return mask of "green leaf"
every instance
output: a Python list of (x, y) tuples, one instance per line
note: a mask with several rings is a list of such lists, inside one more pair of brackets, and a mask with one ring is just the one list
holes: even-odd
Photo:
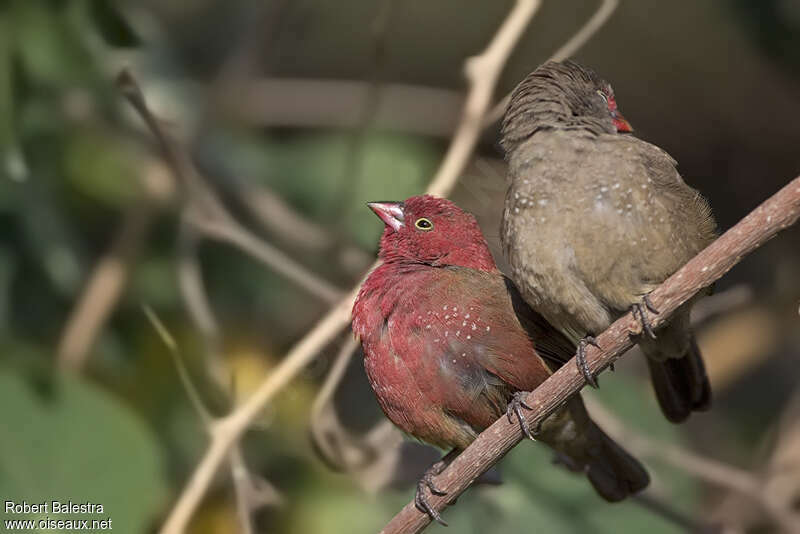
[[(2, 519), (81, 519), (98, 520), (111, 519), (114, 531), (130, 533), (146, 532), (156, 513), (160, 510), (165, 492), (160, 452), (154, 437), (146, 426), (116, 398), (77, 378), (60, 375), (50, 376), (51, 386), (44, 392), (35, 389), (18, 375), (5, 368), (0, 370), (0, 415), (7, 430), (0, 441), (0, 495), (17, 503), (49, 503), (48, 513), (19, 514), (1, 513)], [(68, 514), (53, 514), (53, 500), (61, 502), (92, 503), (104, 506), (102, 513)]]

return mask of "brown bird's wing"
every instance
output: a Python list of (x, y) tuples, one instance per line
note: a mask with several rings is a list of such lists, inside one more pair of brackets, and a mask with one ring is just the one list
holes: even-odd
[(598, 333), (714, 239), (715, 226), (705, 199), (682, 181), (671, 158), (659, 148), (632, 137), (616, 135), (591, 136), (562, 131), (539, 134), (515, 151), (509, 158), (510, 187), (506, 200), (502, 236), (515, 281), (528, 301), (555, 326), (575, 341), (588, 333)]
[(576, 179), (593, 187), (588, 193), (590, 204), (578, 217), (568, 218), (570, 223), (564, 225), (564, 232), (573, 235), (574, 267), (590, 291), (606, 306), (616, 312), (624, 312), (706, 246), (715, 238), (715, 225), (708, 205), (701, 195), (684, 182), (677, 171), (675, 162), (668, 154), (657, 147), (633, 137), (616, 135), (599, 137), (590, 144), (580, 163), (575, 165)]

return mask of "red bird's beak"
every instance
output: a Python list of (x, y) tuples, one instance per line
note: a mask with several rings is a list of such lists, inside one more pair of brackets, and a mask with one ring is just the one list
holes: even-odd
[(387, 226), (392, 228), (394, 231), (398, 231), (404, 224), (404, 204), (401, 202), (370, 202), (366, 204)]
[(625, 119), (619, 111), (616, 110), (612, 111), (612, 116), (613, 122), (616, 128), (618, 133), (632, 133), (633, 129), (629, 122)]

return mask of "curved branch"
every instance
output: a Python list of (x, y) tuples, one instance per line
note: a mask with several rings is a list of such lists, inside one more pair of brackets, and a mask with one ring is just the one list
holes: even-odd
[[(794, 224), (800, 217), (800, 176), (758, 207), (685, 265), (651, 293), (650, 298), (659, 313), (649, 317), (655, 328), (664, 323), (679, 306), (724, 275), (745, 256), (782, 230)], [(522, 439), (520, 426), (502, 417), (485, 431), (435, 479), (435, 485), (447, 492), (446, 496), (432, 496), (431, 503), (439, 511), (466, 490), (472, 482), (497, 462)], [(533, 428), (555, 411), (584, 386), (585, 382), (573, 358), (526, 397), (525, 401), (532, 409), (524, 414), (527, 421)], [(601, 348), (590, 347), (587, 351), (587, 362), (592, 373), (599, 373), (611, 364), (633, 345), (630, 333), (640, 333), (640, 324), (630, 313), (615, 322), (596, 339)], [(382, 534), (416, 533), (424, 529), (430, 521), (429, 516), (417, 510), (411, 501), (383, 529)]]

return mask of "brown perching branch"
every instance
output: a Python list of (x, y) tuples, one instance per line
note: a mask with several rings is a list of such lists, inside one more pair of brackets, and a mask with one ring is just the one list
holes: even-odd
[[(659, 313), (650, 315), (652, 326), (657, 327), (665, 322), (678, 307), (725, 274), (745, 256), (782, 230), (794, 224), (800, 217), (800, 176), (758, 207), (674, 274), (650, 294), (650, 299)], [(467, 489), (472, 482), (497, 462), (522, 439), (520, 427), (503, 416), (486, 430), (435, 479), (435, 486), (447, 492), (446, 496), (431, 496), (432, 506), (440, 511)], [(534, 428), (583, 387), (585, 382), (573, 358), (527, 396), (524, 402), (533, 409), (525, 413), (525, 420)], [(640, 333), (640, 323), (629, 313), (615, 322), (597, 338), (600, 348), (590, 347), (587, 351), (587, 362), (592, 373), (600, 373), (633, 346), (634, 340), (630, 335)], [(383, 534), (404, 534), (421, 532), (430, 521), (429, 516), (419, 511), (411, 501), (382, 530)]]

